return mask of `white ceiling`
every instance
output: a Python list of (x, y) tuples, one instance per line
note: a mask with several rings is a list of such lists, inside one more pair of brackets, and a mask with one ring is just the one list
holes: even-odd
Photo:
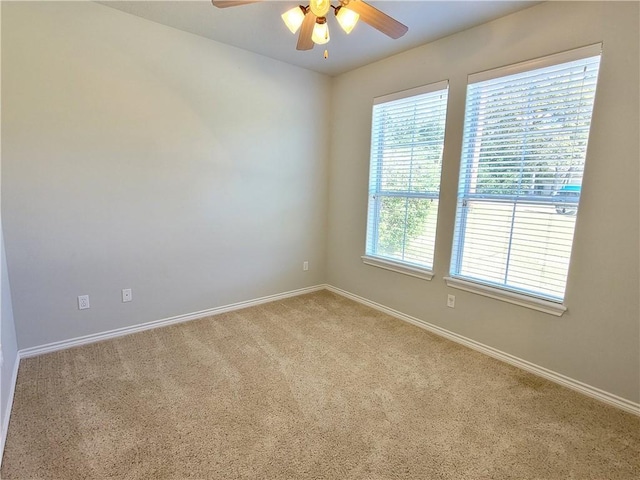
[[(347, 36), (339, 27), (335, 18), (329, 18), (330, 42), (324, 46), (317, 46), (311, 51), (296, 51), (297, 35), (291, 34), (279, 16), (287, 10), (301, 3), (307, 5), (308, 1), (269, 0), (254, 4), (221, 9), (213, 6), (209, 0), (183, 1), (102, 1), (98, 3), (156, 22), (318, 72), (333, 76), (432, 41), (529, 7), (540, 2), (536, 1), (426, 1), (408, 0), (367, 2), (410, 27), (408, 33), (395, 41), (362, 22)], [(329, 59), (322, 58), (326, 47), (329, 53)]]

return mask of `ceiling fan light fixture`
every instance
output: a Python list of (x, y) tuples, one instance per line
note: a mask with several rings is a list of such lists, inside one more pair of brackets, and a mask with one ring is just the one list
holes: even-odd
[(322, 45), (328, 43), (330, 39), (329, 34), (328, 26), (326, 22), (326, 18), (321, 17), (316, 20), (313, 31), (312, 36), (312, 41), (316, 44)]
[(335, 14), (338, 22), (347, 35), (352, 31), (359, 19), (359, 14), (342, 6), (337, 8)]
[(330, 0), (310, 0), (309, 7), (312, 13), (318, 17), (325, 17), (327, 13), (331, 7), (331, 3)]
[[(309, 0), (308, 6), (300, 5), (282, 14), (283, 21), (294, 34), (299, 31), (296, 49), (300, 51), (311, 50), (315, 44), (325, 44), (329, 42), (329, 34), (326, 17), (330, 9), (333, 9), (339, 23), (345, 32), (349, 34), (360, 20), (384, 34), (393, 39), (398, 39), (407, 33), (408, 27), (400, 22), (374, 7), (364, 0), (333, 0), (340, 5), (332, 6), (332, 0)], [(216, 7), (221, 8), (261, 2), (267, 0), (212, 0), (212, 4)]]
[(299, 29), (305, 17), (305, 13), (300, 5), (291, 9), (286, 12), (281, 16), (285, 24), (294, 35)]

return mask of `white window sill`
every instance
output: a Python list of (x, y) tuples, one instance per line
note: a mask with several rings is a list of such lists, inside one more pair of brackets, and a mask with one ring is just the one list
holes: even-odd
[(365, 255), (361, 257), (363, 262), (363, 263), (388, 270), (403, 274), (430, 281), (433, 277), (433, 273), (431, 271), (417, 267), (413, 267), (405, 264), (375, 257)]
[(505, 290), (451, 277), (444, 277), (448, 286), (499, 300), (521, 306), (539, 311), (556, 316), (562, 316), (567, 309), (564, 305), (551, 301)]

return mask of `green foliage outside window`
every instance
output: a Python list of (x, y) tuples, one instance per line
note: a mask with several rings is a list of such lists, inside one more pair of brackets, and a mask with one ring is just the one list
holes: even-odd
[[(406, 246), (422, 235), (433, 203), (432, 198), (424, 198), (430, 196), (437, 198), (439, 189), (444, 123), (436, 118), (431, 117), (417, 121), (412, 119), (403, 122), (385, 117), (386, 130), (378, 148), (384, 149), (383, 163), (380, 167), (380, 192), (377, 199), (379, 203), (378, 236), (378, 253), (386, 256), (402, 258)], [(385, 158), (390, 159), (388, 163), (384, 161)], [(398, 168), (399, 162), (404, 168)], [(417, 195), (411, 197), (405, 193)]]
[[(477, 171), (477, 184), (482, 186), (473, 193), (489, 195), (550, 195), (565, 184), (580, 183), (589, 127), (589, 119), (578, 118), (567, 105), (566, 83), (549, 76), (548, 86), (537, 86), (534, 99), (524, 103), (523, 98), (530, 98), (531, 86), (525, 78), (520, 86), (514, 85), (508, 95), (500, 91), (492, 94), (499, 98), (493, 99), (491, 94), (482, 97), (475, 106), (482, 111), (483, 120), (481, 138), (490, 140), (480, 140)], [(488, 104), (492, 106), (488, 110), (483, 107)], [(539, 153), (543, 146), (545, 155)]]

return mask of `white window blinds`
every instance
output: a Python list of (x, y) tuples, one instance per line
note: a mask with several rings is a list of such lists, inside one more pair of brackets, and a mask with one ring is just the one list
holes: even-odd
[(561, 303), (564, 297), (575, 224), (582, 188), (582, 179), (602, 46), (598, 45), (540, 60), (470, 77), (467, 94), (462, 154), (451, 270), (452, 276)]
[(448, 88), (447, 81), (375, 99), (373, 110), (366, 255), (409, 266), (428, 270), (432, 268), (434, 251), (446, 113)]

